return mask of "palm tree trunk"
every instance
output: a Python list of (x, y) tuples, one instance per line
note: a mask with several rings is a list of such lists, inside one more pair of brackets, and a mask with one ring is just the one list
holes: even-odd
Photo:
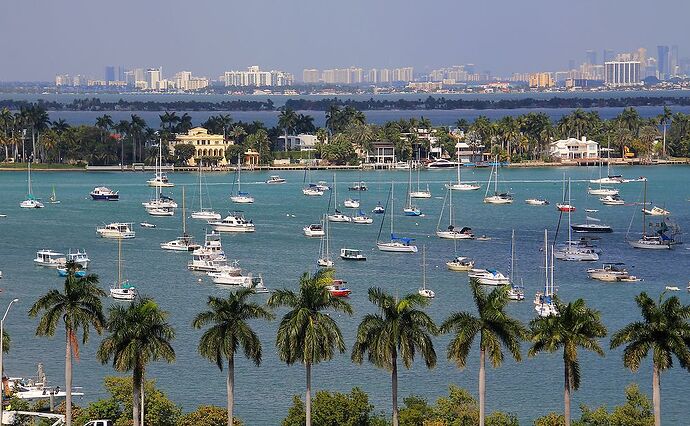
[(228, 426), (233, 426), (233, 419), (234, 397), (234, 356), (230, 356), (228, 363), (228, 368), (226, 386), (227, 386), (228, 422)]
[(398, 388), (397, 365), (397, 358), (394, 354), (392, 361), (391, 379), (392, 385), (392, 397), (393, 413), (392, 422), (393, 426), (398, 426)]
[(140, 416), (141, 394), (141, 386), (142, 372), (140, 366), (136, 366), (133, 370), (133, 426), (140, 426)]
[(656, 363), (654, 363), (653, 368), (653, 394), (654, 416), (654, 422), (655, 426), (661, 426), (661, 422), (660, 389), (660, 374), (659, 369)]
[(305, 398), (306, 414), (306, 426), (311, 426), (311, 363), (307, 362), (306, 365), (306, 394)]
[(481, 348), (480, 353), (479, 381), (479, 426), (485, 426), (485, 354), (485, 350)]
[(66, 394), (65, 403), (66, 410), (65, 413), (66, 422), (66, 426), (71, 426), (72, 414), (72, 397), (71, 393), (72, 389), (72, 373), (71, 344), (70, 331), (69, 328), (66, 332), (66, 341), (65, 364), (65, 390)]
[(564, 412), (565, 426), (570, 426), (571, 421), (570, 410), (571, 401), (570, 388), (570, 375), (569, 366), (568, 362), (564, 360)]

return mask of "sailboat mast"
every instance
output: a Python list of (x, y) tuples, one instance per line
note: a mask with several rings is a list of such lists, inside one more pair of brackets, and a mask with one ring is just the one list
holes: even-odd
[(393, 209), (394, 201), (394, 194), (393, 196), (394, 190), (394, 184), (392, 181), (391, 186), (391, 204), (390, 215), (391, 219), (390, 223), (390, 227), (391, 239), (393, 235), (393, 229), (394, 207)]
[(325, 258), (328, 260), (330, 260), (329, 237), (330, 239), (330, 227), (328, 222), (324, 216), (325, 226)]
[(29, 162), (27, 163), (28, 169), (28, 194), (30, 195), (32, 194), (31, 175), (31, 166), (30, 168), (31, 162)]
[(460, 185), (461, 181), (460, 163), (460, 159), (459, 148), (456, 148), (457, 158), (457, 177), (458, 185)]
[(199, 208), (200, 206), (200, 211), (203, 211), (203, 199), (202, 188), (201, 169), (202, 165), (200, 160), (199, 167), (199, 199), (200, 203)]
[(183, 231), (183, 235), (186, 235), (186, 217), (185, 210), (186, 212), (185, 199), (185, 188), (186, 187), (182, 186), (182, 217)]
[(513, 228), (512, 232), (511, 241), (511, 254), (510, 275), (510, 281), (514, 286), (514, 268), (515, 240), (515, 232)]
[(549, 230), (545, 229), (544, 235), (544, 239), (545, 267), (545, 296), (547, 292), (548, 294), (549, 282), (549, 260), (548, 235), (548, 231)]
[(241, 191), (241, 171), (240, 156), (238, 152), (237, 163), (237, 174), (238, 192), (238, 196)]
[(643, 233), (642, 231), (643, 238), (646, 234), (646, 216), (647, 214), (645, 210), (647, 205), (646, 202), (647, 182), (645, 179), (644, 184), (643, 207), (642, 206), (643, 217), (643, 222), (642, 220), (643, 226)]
[(121, 260), (121, 254), (122, 238), (118, 238), (118, 276), (117, 283), (118, 287), (119, 287), (122, 281)]
[(452, 193), (453, 191), (449, 189), (449, 225), (453, 225), (453, 210), (452, 197)]
[[(568, 246), (569, 250), (572, 244), (572, 236), (571, 217), (572, 207), (571, 207), (569, 208), (568, 209)], [(568, 178), (568, 206), (571, 206), (570, 189), (570, 178)]]
[(426, 247), (427, 246), (423, 245), (423, 269), (423, 289), (426, 289)]
[(553, 296), (555, 292), (554, 281), (554, 248), (552, 245), (551, 249), (551, 253), (550, 278), (550, 296)]

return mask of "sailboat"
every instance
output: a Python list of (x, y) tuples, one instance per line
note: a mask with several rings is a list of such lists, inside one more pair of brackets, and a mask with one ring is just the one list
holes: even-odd
[(511, 285), (507, 292), (507, 295), (510, 300), (521, 301), (525, 299), (524, 291), (524, 287), (516, 285), (515, 276), (515, 231), (513, 228), (511, 239), (511, 256), (510, 277), (510, 281)]
[(384, 216), (382, 220), (377, 239), (377, 248), (381, 251), (393, 252), (416, 253), (418, 250), (416, 245), (412, 244), (415, 239), (403, 237), (399, 237), (394, 234), (394, 214), (390, 213), (390, 233), (391, 237), (389, 242), (384, 242), (380, 240), (382, 229), (385, 219), (386, 214), (390, 211), (392, 212), (393, 204), (393, 183), (391, 183), (390, 197), (389, 199), (391, 203), (391, 210), (389, 210), (387, 204), (386, 206)]
[[(474, 235), (470, 227), (462, 227), (459, 231), (455, 226), (453, 222), (452, 190), (448, 189), (440, 215), (438, 220), (436, 234), (439, 238), (448, 239), (473, 239)], [(449, 199), (449, 225), (445, 230), (441, 230), (440, 227), (441, 221), (443, 217), (443, 212), (446, 206), (446, 200)]]
[[(551, 249), (551, 256), (549, 256), (548, 236), (548, 232), (545, 228), (544, 239), (544, 248), (545, 260), (544, 264), (545, 274), (545, 284), (543, 292), (537, 292), (534, 300), (535, 310), (539, 316), (546, 317), (559, 314), (554, 300), (555, 292), (554, 277), (553, 246)], [(549, 257), (551, 257), (551, 263), (549, 266)]]
[(152, 216), (174, 216), (174, 209), (178, 205), (168, 197), (164, 197), (162, 194), (162, 188), (163, 187), (159, 186), (154, 188), (155, 198), (147, 203), (143, 203), (148, 214)]
[(603, 224), (600, 219), (594, 216), (597, 211), (596, 209), (585, 209), (586, 214), (585, 219), (585, 223), (575, 224), (571, 225), (572, 230), (578, 233), (609, 233), (613, 232), (611, 225)]
[(412, 204), (412, 188), (411, 173), (412, 167), (410, 167), (410, 172), (408, 181), (407, 198), (406, 204), (403, 210), (405, 216), (422, 216), (422, 211)]
[(130, 301), (135, 299), (137, 295), (137, 289), (127, 281), (122, 279), (122, 239), (118, 237), (118, 275), (117, 280), (110, 289), (110, 296), (115, 299), (120, 300), (125, 300)]
[(315, 184), (310, 181), (310, 172), (309, 163), (311, 160), (309, 157), (305, 171), (303, 181), (304, 185), (302, 191), (304, 196), (323, 196), (325, 191), (320, 188), (318, 184)]
[[(618, 195), (619, 191), (618, 189), (603, 186), (602, 169), (603, 165), (601, 160), (599, 163), (599, 178), (594, 180), (596, 182), (590, 181), (592, 183), (598, 183), (600, 187), (596, 188), (588, 187), (588, 193), (592, 195), (605, 196), (609, 196)], [(607, 162), (607, 170), (609, 170), (609, 166)]]
[(174, 240), (160, 244), (161, 249), (172, 251), (193, 251), (197, 249), (201, 248), (201, 245), (194, 243), (192, 236), (187, 234), (186, 229), (186, 220), (185, 197), (185, 189), (183, 185), (182, 190), (182, 221), (183, 231), (183, 235)]
[(464, 191), (468, 191), (479, 190), (481, 186), (478, 184), (473, 182), (469, 183), (463, 183), (461, 180), (461, 169), (460, 152), (459, 147), (456, 147), (457, 151), (457, 183), (449, 183), (445, 185), (447, 189), (452, 190)]
[[(568, 211), (568, 241), (557, 249), (552, 249), (553, 254), (556, 259), (567, 261), (595, 261), (599, 259), (599, 255), (593, 248), (581, 246), (572, 240), (572, 232), (571, 217), (572, 211)], [(570, 204), (570, 179), (568, 182), (568, 204)]]
[(562, 202), (556, 204), (557, 210), (561, 212), (573, 212), (577, 209), (569, 202), (566, 202), (566, 194), (569, 201), (570, 195), (570, 181), (568, 178), (567, 194), (566, 191), (566, 177), (564, 172), (563, 177), (563, 189)]
[(162, 170), (162, 140), (159, 139), (159, 156), (156, 165), (155, 176), (151, 179), (147, 181), (148, 186), (155, 187), (174, 187), (174, 183), (170, 182), (166, 174)]
[(423, 248), (422, 265), (423, 274), (422, 272), (422, 287), (418, 289), (418, 294), (423, 297), (428, 298), (434, 298), (436, 293), (432, 290), (426, 287), (426, 247), (424, 244)]
[[(342, 213), (338, 210), (337, 197), (337, 191), (336, 176), (334, 173), (333, 178), (333, 191), (331, 194), (333, 197), (333, 201), (334, 211), (332, 214), (328, 214), (327, 217), (328, 221), (333, 222), (351, 222), (352, 218)], [(330, 208), (330, 200), (329, 201), (329, 210)]]
[[(485, 194), (484, 203), (493, 204), (510, 204), (514, 201), (512, 195), (506, 192), (504, 193), (499, 193), (498, 190), (498, 156), (496, 156), (492, 166), (492, 169), (487, 184), (487, 188)], [(494, 189), (494, 194), (489, 197), (489, 192), (491, 183), (493, 177)]]
[[(427, 199), (432, 197), (432, 195), (428, 185), (426, 186), (426, 190), (422, 190), (420, 186), (420, 175), (421, 167), (417, 167), (417, 187), (416, 191), (410, 191), (410, 198)], [(410, 170), (410, 176), (411, 174), (411, 168)], [(410, 178), (411, 180), (411, 175)]]
[(324, 226), (325, 230), (324, 234), (321, 238), (320, 247), (320, 256), (317, 262), (318, 266), (323, 267), (332, 267), (334, 263), (331, 257), (330, 248), (330, 238), (328, 221), (324, 219)]
[[(626, 240), (631, 247), (641, 249), (671, 249), (676, 245), (682, 243), (675, 237), (681, 233), (677, 225), (672, 223), (665, 217), (658, 222), (647, 221), (648, 212), (642, 209), (642, 235), (640, 239), (634, 240), (628, 240), (626, 234)], [(644, 193), (643, 206), (646, 206), (647, 198), (647, 184), (644, 180)], [(628, 229), (628, 234), (630, 233), (630, 229)]]
[(27, 162), (28, 180), (28, 190), (27, 199), (21, 202), (20, 205), (21, 208), (43, 208), (44, 204), (40, 202), (40, 200), (34, 197), (32, 192), (31, 173), (31, 162)]
[(236, 179), (237, 177), (238, 193), (230, 196), (230, 200), (235, 203), (244, 204), (249, 204), (254, 203), (254, 199), (249, 193), (241, 191), (241, 168), (240, 157), (238, 153), (237, 162), (238, 160), (237, 166)]
[[(192, 219), (211, 220), (218, 220), (222, 217), (218, 212), (213, 211), (211, 207), (204, 208), (203, 203), (204, 193), (202, 187), (202, 165), (200, 161), (199, 168), (198, 180), (199, 186), (199, 211), (193, 211), (191, 215)], [(209, 198), (209, 205), (210, 203), (210, 196)]]
[(61, 201), (57, 199), (55, 188), (55, 187), (53, 184), (52, 191), (52, 192), (49, 198), (49, 203), (52, 204), (60, 204), (61, 202)]

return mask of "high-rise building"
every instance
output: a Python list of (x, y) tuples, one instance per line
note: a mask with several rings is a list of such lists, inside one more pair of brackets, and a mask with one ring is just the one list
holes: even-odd
[(664, 80), (668, 78), (670, 73), (669, 58), (669, 46), (658, 45), (657, 48), (658, 57), (657, 55), (657, 62), (658, 78)]
[(672, 45), (671, 47), (669, 61), (669, 76), (675, 76), (679, 74), (679, 54), (678, 50), (679, 50), (677, 45)]
[(596, 65), (597, 63), (597, 56), (596, 51), (592, 50), (587, 50), (585, 54), (586, 62), (588, 64), (592, 65)]
[(611, 61), (605, 63), (605, 84), (610, 87), (628, 87), (641, 85), (640, 61)]
[(226, 86), (237, 86), (242, 87), (253, 86), (257, 87), (272, 86), (286, 86), (294, 84), (294, 76), (289, 73), (281, 71), (261, 71), (259, 66), (251, 66), (245, 71), (226, 71), (222, 78)]
[(305, 69), (303, 70), (302, 81), (305, 83), (309, 84), (318, 83), (320, 80), (320, 73), (318, 69)]
[(159, 90), (160, 83), (162, 79), (162, 72), (161, 68), (149, 68), (146, 72), (146, 78), (145, 80), (149, 89), (154, 90)]
[(116, 76), (118, 81), (124, 82), (125, 80), (125, 74), (127, 70), (122, 66), (118, 66), (117, 70), (117, 74)]
[(376, 84), (379, 82), (378, 74), (378, 70), (374, 68), (374, 69), (369, 70), (367, 74), (367, 80), (369, 83)]
[(383, 68), (385, 69), (379, 69), (379, 82), (384, 83), (388, 83), (392, 82), (393, 78), (391, 70)]
[(547, 88), (554, 87), (555, 83), (551, 73), (545, 72), (539, 73), (533, 73), (529, 75), (529, 86), (532, 88)]
[(603, 58), (602, 58), (604, 63), (607, 62), (614, 60), (614, 56), (615, 54), (613, 50), (609, 49), (604, 49), (603, 52)]
[(113, 66), (106, 66), (105, 69), (105, 76), (104, 80), (107, 82), (115, 81), (116, 80), (115, 75), (115, 67)]
[(398, 68), (394, 70), (393, 81), (400, 82), (409, 82), (414, 80), (413, 73), (413, 67), (405, 67), (403, 68)]

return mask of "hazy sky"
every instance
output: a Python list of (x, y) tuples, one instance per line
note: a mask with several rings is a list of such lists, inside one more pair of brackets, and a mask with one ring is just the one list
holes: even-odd
[(340, 0), (110, 0), (0, 0), (0, 80), (52, 80), (56, 73), (83, 74), (103, 79), (103, 66), (148, 67), (162, 65), (166, 76), (183, 69), (214, 78), (226, 70), (239, 69), (255, 64), (265, 69), (282, 69), (293, 72), (300, 80), (302, 68), (369, 67), (415, 66), (415, 73), (453, 64), (476, 63), (479, 70), (491, 70), (494, 74), (565, 69), (570, 58), (582, 63), (586, 49), (596, 49), (600, 61), (604, 47), (623, 52), (646, 46), (649, 55), (656, 56), (656, 44), (679, 44), (681, 57), (690, 55), (690, 0), (472, 0)]

